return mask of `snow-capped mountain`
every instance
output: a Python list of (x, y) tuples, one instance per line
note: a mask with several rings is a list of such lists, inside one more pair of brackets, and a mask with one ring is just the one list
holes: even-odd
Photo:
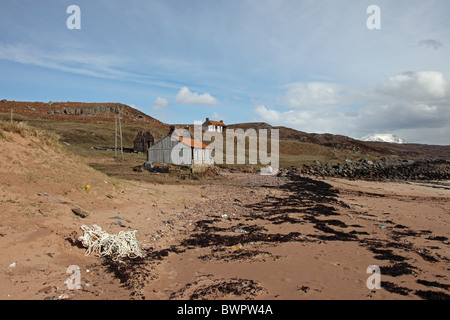
[(403, 139), (393, 134), (373, 134), (364, 137), (360, 139), (364, 141), (383, 142), (393, 143), (402, 144), (406, 144), (407, 142)]

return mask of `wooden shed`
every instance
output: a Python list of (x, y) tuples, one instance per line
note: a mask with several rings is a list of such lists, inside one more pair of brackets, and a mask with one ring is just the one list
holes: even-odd
[(134, 152), (140, 152), (144, 153), (155, 143), (155, 139), (151, 132), (150, 131), (142, 132), (144, 131), (139, 131), (134, 141), (133, 140), (134, 148)]

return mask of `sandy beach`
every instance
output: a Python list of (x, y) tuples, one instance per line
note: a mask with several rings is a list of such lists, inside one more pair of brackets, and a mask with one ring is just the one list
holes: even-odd
[[(445, 186), (392, 182), (351, 181), (340, 179), (316, 179), (294, 175), (281, 177), (239, 173), (223, 173), (222, 177), (197, 184), (166, 185), (137, 182), (128, 182), (114, 188), (106, 181), (87, 192), (79, 191), (65, 194), (51, 188), (43, 195), (44, 181), (26, 184), (23, 188), (2, 187), (2, 219), (0, 227), (0, 299), (53, 300), (141, 300), (292, 300), (337, 299), (363, 300), (404, 299), (449, 299), (449, 249), (450, 189)], [(113, 235), (121, 231), (137, 230), (136, 237), (146, 257), (116, 263), (93, 255), (85, 256), (86, 251), (77, 240), (82, 234), (81, 226), (97, 224)], [(80, 267), (81, 289), (71, 291), (65, 282), (70, 275), (66, 268), (74, 265)], [(381, 271), (381, 289), (367, 288), (368, 266), (378, 266)], [(71, 204), (76, 203), (89, 209), (90, 215), (85, 218), (74, 215)]]
[[(3, 1), (0, 12), (0, 295), (11, 307), (14, 301), (124, 301), (132, 307), (122, 309), (120, 304), (95, 310), (112, 312), (115, 319), (118, 311), (136, 314), (135, 301), (144, 306), (146, 317), (199, 316), (203, 318), (255, 315), (284, 319), (323, 315), (324, 308), (314, 307), (312, 301), (450, 300), (450, 1), (310, 1), (306, 0), (188, 1), (108, 1)], [(390, 309), (327, 308), (331, 315), (372, 314), (395, 317)], [(396, 308), (401, 318), (412, 308)], [(64, 316), (51, 307), (42, 313)], [(299, 301), (315, 308), (309, 314)], [(63, 309), (80, 313), (88, 309)], [(243, 307), (228, 312), (228, 306)]]

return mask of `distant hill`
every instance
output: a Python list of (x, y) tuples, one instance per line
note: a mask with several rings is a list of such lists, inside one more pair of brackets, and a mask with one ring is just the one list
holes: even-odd
[(158, 140), (169, 132), (170, 126), (130, 106), (118, 103), (94, 103), (72, 102), (22, 102), (1, 100), (0, 105), (0, 120), (9, 120), (13, 109), (13, 120), (18, 121), (23, 121), (37, 128), (58, 134), (61, 138), (61, 142), (67, 144), (69, 149), (76, 154), (87, 155), (84, 151), (92, 147), (111, 148), (115, 147), (115, 119), (120, 113), (124, 148), (133, 148), (133, 141), (140, 130), (150, 130)]
[(68, 102), (24, 102), (0, 100), (0, 113), (10, 114), (12, 108), (13, 114), (17, 114), (44, 119), (59, 120), (78, 120), (86, 122), (103, 121), (114, 122), (114, 116), (121, 114), (124, 123), (146, 123), (155, 125), (168, 126), (163, 123), (130, 106), (119, 103), (100, 103)]
[[(0, 105), (0, 119), (9, 120), (12, 108), (14, 121), (24, 121), (36, 127), (58, 134), (71, 151), (82, 156), (91, 156), (93, 152), (87, 151), (92, 147), (114, 147), (115, 117), (120, 113), (122, 117), (122, 125), (125, 148), (132, 148), (134, 139), (140, 130), (150, 130), (157, 139), (164, 137), (169, 131), (171, 125), (162, 122), (132, 107), (119, 103), (48, 102), (22, 102), (1, 100)], [(364, 158), (375, 159), (385, 157), (398, 157), (408, 159), (450, 159), (450, 146), (438, 146), (415, 144), (400, 144), (357, 140), (343, 135), (309, 133), (282, 126), (273, 126), (264, 122), (228, 124), (228, 129), (279, 129), (280, 139), (280, 164), (287, 166), (296, 166), (316, 162), (343, 162), (347, 159), (356, 160)], [(192, 128), (192, 124), (181, 124), (176, 127), (188, 126)]]
[(282, 126), (275, 126), (262, 122), (256, 122), (252, 123), (241, 123), (228, 125), (227, 128), (234, 129), (240, 128), (245, 130), (250, 128), (259, 129), (279, 129), (280, 136), (280, 140), (293, 140), (333, 148), (339, 150), (347, 150), (355, 153), (372, 155), (376, 157), (387, 156), (396, 156), (416, 159), (435, 158), (450, 159), (450, 146), (429, 145), (417, 144), (403, 144), (373, 141), (366, 141), (358, 140), (342, 135), (309, 133)]

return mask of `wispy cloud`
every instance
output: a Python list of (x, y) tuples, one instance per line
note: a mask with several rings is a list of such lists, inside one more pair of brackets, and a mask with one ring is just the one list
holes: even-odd
[(427, 39), (419, 41), (417, 45), (421, 47), (425, 47), (435, 49), (433, 50), (438, 50), (443, 48), (445, 47), (443, 43), (439, 41), (431, 39)]
[(102, 55), (87, 55), (84, 53), (79, 54), (69, 53), (55, 53), (49, 54), (32, 45), (22, 44), (13, 45), (0, 43), (0, 59), (7, 60), (19, 63), (33, 65), (73, 73), (104, 78), (117, 78), (130, 76), (129, 73), (116, 70), (108, 66), (108, 62), (112, 63), (113, 57)]
[(126, 67), (124, 64), (124, 58), (110, 54), (102, 54), (90, 53), (85, 51), (69, 52), (64, 51), (49, 53), (38, 47), (27, 44), (8, 44), (0, 43), (0, 59), (22, 64), (42, 67), (72, 74), (81, 75), (103, 79), (124, 80), (130, 82), (150, 85), (168, 88), (174, 88), (177, 86), (170, 82), (154, 76), (126, 71)]

